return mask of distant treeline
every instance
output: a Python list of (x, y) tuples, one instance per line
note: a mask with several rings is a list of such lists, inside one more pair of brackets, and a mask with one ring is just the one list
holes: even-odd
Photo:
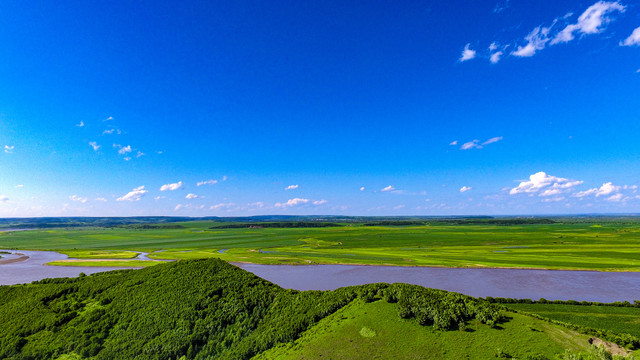
[(304, 291), (286, 290), (243, 270), (217, 259), (181, 261), (138, 270), (125, 270), (67, 279), (47, 279), (27, 285), (0, 286), (0, 359), (29, 359), (86, 358), (97, 359), (248, 359), (277, 345), (295, 340), (309, 327), (354, 301), (370, 302), (384, 300), (398, 303), (399, 315), (404, 318), (414, 318), (421, 324), (445, 330), (464, 327), (466, 322), (475, 319), (492, 326), (502, 320), (501, 311), (489, 302), (460, 294), (403, 284), (375, 284), (342, 288), (334, 291)]
[(342, 224), (326, 222), (319, 222), (299, 221), (295, 222), (285, 221), (280, 222), (267, 222), (245, 223), (235, 223), (223, 224), (211, 227), (208, 229), (225, 229), (248, 228), (313, 228), (334, 227), (338, 227), (345, 226)]
[(494, 297), (487, 297), (485, 298), (489, 303), (506, 304), (551, 304), (570, 305), (593, 306), (600, 306), (623, 307), (631, 307), (640, 308), (640, 300), (635, 300), (633, 304), (628, 301), (607, 303), (586, 301), (564, 300), (549, 300), (542, 298), (538, 300), (526, 299), (522, 299)]
[(463, 218), (459, 219), (450, 219), (428, 220), (383, 220), (363, 223), (363, 226), (411, 226), (434, 225), (497, 225), (501, 226), (522, 225), (547, 224), (552, 224), (556, 223), (555, 221), (547, 218)]
[(182, 225), (178, 224), (134, 224), (132, 225), (123, 225), (118, 227), (123, 228), (130, 229), (151, 230), (174, 229), (185, 229), (186, 227)]

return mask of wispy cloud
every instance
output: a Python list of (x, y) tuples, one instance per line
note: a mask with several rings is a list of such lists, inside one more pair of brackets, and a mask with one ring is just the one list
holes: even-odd
[(75, 125), (77, 127), (84, 127), (85, 125), (83, 121), (79, 121), (81, 122)]
[(327, 203), (328, 201), (324, 199), (319, 200), (313, 201), (313, 205), (322, 205)]
[(503, 139), (503, 137), (501, 136), (499, 137), (494, 137), (490, 139), (481, 144), (484, 146), (494, 143), (495, 143)]
[(493, 64), (495, 64), (499, 62), (501, 57), (503, 54), (503, 52), (502, 51), (498, 51), (493, 53), (490, 55), (490, 62)]
[(105, 135), (109, 135), (116, 134), (120, 135), (122, 130), (113, 128), (111, 129), (104, 130), (102, 134)]
[(186, 199), (195, 199), (201, 197), (197, 195), (192, 193), (190, 193), (185, 196)]
[(510, 54), (520, 57), (530, 57), (534, 55), (537, 51), (544, 49), (547, 43), (551, 40), (548, 35), (551, 27), (542, 27), (538, 26), (531, 31), (525, 38), (527, 44), (523, 46), (517, 46), (519, 47)]
[(472, 190), (472, 187), (463, 186), (463, 187), (459, 189), (460, 193), (462, 193)]
[(620, 43), (621, 46), (636, 46), (640, 45), (640, 27), (639, 27), (635, 29), (634, 29), (631, 35), (621, 42)]
[(0, 202), (5, 202), (9, 200), (9, 198), (5, 195), (0, 195)]
[(626, 7), (617, 2), (613, 2), (599, 1), (592, 5), (583, 13), (579, 17), (576, 23), (568, 25), (555, 36), (551, 42), (551, 44), (564, 43), (573, 40), (575, 37), (574, 33), (582, 34), (583, 35), (599, 33), (603, 31), (608, 23), (613, 20), (607, 15), (614, 12), (624, 12)]
[(382, 192), (389, 192), (396, 191), (396, 188), (394, 186), (390, 185), (380, 190)]
[(89, 200), (85, 197), (81, 197), (74, 194), (74, 195), (69, 196), (69, 198), (71, 201), (85, 203)]
[(97, 142), (93, 141), (89, 142), (90, 143), (88, 144), (92, 147), (94, 151), (98, 151), (101, 146), (102, 145), (98, 145)]
[(175, 206), (174, 211), (176, 211), (180, 210), (183, 206), (182, 204), (179, 204)]
[(274, 206), (277, 208), (284, 208), (291, 207), (303, 204), (307, 204), (311, 201), (309, 199), (299, 198), (293, 198), (295, 199), (290, 199), (285, 203), (276, 202)]
[(218, 183), (218, 180), (210, 179), (211, 180), (206, 180), (197, 182), (197, 184), (196, 184), (198, 187), (206, 185), (214, 185)]
[(135, 188), (131, 191), (125, 195), (121, 197), (116, 199), (116, 201), (138, 201), (149, 191), (145, 190), (145, 186), (141, 186), (136, 188)]
[(178, 181), (180, 182), (167, 184), (161, 186), (160, 189), (160, 191), (173, 191), (178, 189), (182, 187), (182, 185), (183, 185), (181, 181)]
[(291, 185), (287, 186), (284, 190), (293, 190), (298, 188), (300, 186), (296, 184), (297, 185)]
[(25, 186), (23, 184), (19, 184), (14, 187), (16, 188), (22, 188)]
[(539, 193), (540, 196), (547, 196), (556, 195), (562, 192), (566, 189), (572, 188), (583, 183), (583, 181), (567, 179), (545, 174), (547, 173), (541, 171), (530, 176), (528, 181), (521, 181), (517, 187), (510, 189), (509, 194), (514, 195), (523, 193), (534, 194)]
[(479, 140), (472, 140), (472, 141), (464, 143), (461, 147), (460, 149), (463, 150), (469, 150), (474, 148), (478, 148), (479, 149), (483, 147), (478, 144), (479, 142)]
[(363, 185), (360, 189), (360, 191), (364, 191), (365, 189), (365, 188)]
[(94, 199), (94, 201), (107, 202), (107, 199), (103, 197), (98, 197)]
[(476, 57), (476, 51), (470, 49), (470, 43), (469, 43), (467, 44), (466, 44), (463, 50), (459, 59), (459, 62), (462, 62), (470, 60)]
[(114, 119), (112, 118), (114, 117), (110, 116), (109, 117), (103, 120), (104, 121), (110, 121)]
[(4, 148), (4, 152), (7, 153), (13, 153), (13, 151), (15, 148), (15, 146), (13, 146), (5, 145)]
[(449, 145), (454, 146), (458, 144), (458, 142), (459, 141), (455, 140), (450, 143), (449, 144)]

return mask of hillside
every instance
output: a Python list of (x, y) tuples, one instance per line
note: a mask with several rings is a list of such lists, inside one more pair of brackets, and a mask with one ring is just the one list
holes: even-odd
[(220, 260), (208, 259), (175, 262), (135, 271), (119, 271), (69, 279), (50, 279), (32, 284), (0, 287), (0, 359), (248, 359), (257, 355), (261, 358), (316, 358), (326, 354), (333, 358), (423, 358), (424, 351), (437, 354), (436, 358), (484, 358), (507, 354), (539, 359), (550, 358), (566, 349), (579, 352), (588, 348), (587, 336), (529, 317), (504, 311), (485, 301), (454, 293), (403, 284), (377, 284), (344, 288), (333, 291), (300, 291), (286, 290)]

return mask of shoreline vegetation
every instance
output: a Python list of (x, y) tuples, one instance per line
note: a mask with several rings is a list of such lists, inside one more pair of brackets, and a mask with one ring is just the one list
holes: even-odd
[[(0, 226), (21, 230), (0, 232), (0, 249), (57, 251), (77, 260), (66, 262), (66, 266), (81, 264), (80, 260), (136, 260), (140, 252), (148, 253), (147, 258), (153, 260), (181, 260), (203, 258), (220, 258), (226, 261), (240, 263), (304, 265), (328, 264), (406, 266), (458, 268), (490, 268), (593, 271), (640, 271), (640, 217), (628, 216), (602, 217), (555, 217), (499, 218), (483, 217), (461, 218), (392, 218), (318, 217), (270, 217), (215, 219), (153, 218), (59, 218), (29, 219), (0, 219)], [(92, 261), (90, 266), (111, 265), (111, 261)], [(35, 229), (24, 229), (39, 224), (45, 226)]]

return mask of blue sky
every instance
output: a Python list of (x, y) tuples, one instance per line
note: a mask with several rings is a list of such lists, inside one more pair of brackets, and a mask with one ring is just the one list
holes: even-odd
[(425, 215), (640, 213), (640, 3), (628, 1), (608, 2), (494, 0), (473, 2), (455, 1), (335, 1), (194, 1), (172, 2), (3, 1), (0, 6), (0, 215), (4, 217), (43, 216), (124, 216), (135, 215), (224, 216), (274, 214)]

